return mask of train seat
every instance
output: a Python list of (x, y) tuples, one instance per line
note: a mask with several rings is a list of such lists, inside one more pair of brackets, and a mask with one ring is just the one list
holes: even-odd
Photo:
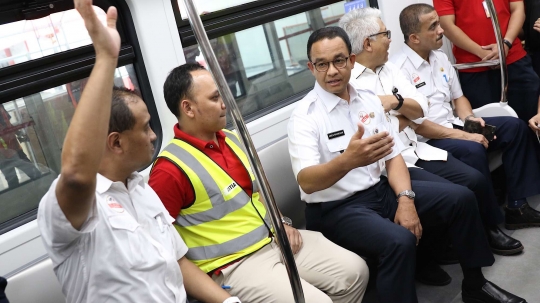
[[(479, 108), (474, 109), (473, 111), (476, 116), (481, 117), (507, 116), (518, 117), (515, 111), (506, 103), (498, 102), (494, 103), (487, 104)], [(490, 171), (492, 171), (499, 167), (502, 163), (502, 152), (501, 150), (488, 153)]]
[(297, 183), (292, 168), (288, 148), (288, 137), (286, 136), (265, 146), (258, 151), (259, 156), (269, 183), (276, 203), (283, 215), (291, 218), (295, 227), (301, 229), (305, 229), (305, 217), (304, 213), (305, 207), (305, 203), (301, 201), (299, 187)]

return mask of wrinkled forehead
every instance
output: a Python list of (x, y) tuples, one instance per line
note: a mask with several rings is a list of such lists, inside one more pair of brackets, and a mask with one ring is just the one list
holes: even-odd
[(312, 62), (329, 61), (335, 60), (337, 58), (349, 57), (348, 49), (343, 39), (339, 37), (334, 37), (336, 38), (328, 39), (326, 38), (313, 43), (311, 50), (311, 58)]

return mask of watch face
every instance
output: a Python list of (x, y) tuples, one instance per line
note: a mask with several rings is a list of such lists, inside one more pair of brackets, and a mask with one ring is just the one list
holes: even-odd
[(415, 198), (415, 194), (412, 190), (408, 190), (406, 194), (410, 199), (414, 199)]

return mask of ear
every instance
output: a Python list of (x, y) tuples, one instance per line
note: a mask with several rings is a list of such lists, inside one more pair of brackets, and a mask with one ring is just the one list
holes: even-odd
[(107, 149), (116, 154), (122, 153), (123, 151), (121, 136), (121, 134), (117, 132), (112, 132), (108, 135), (107, 140)]
[(366, 38), (364, 41), (363, 46), (364, 50), (370, 51), (370, 52), (372, 51), (371, 42), (370, 38)]
[(350, 62), (354, 68), (354, 65), (356, 61), (356, 54), (352, 53), (351, 53), (349, 58)]
[(310, 61), (308, 61), (307, 65), (310, 70), (311, 71), (314, 76), (316, 72), (316, 71), (312, 62)]
[(192, 106), (192, 101), (188, 100), (189, 99), (185, 99), (180, 102), (180, 106), (181, 116), (184, 115), (188, 117), (193, 118), (194, 116), (194, 112)]
[(413, 33), (409, 35), (409, 42), (413, 44), (418, 44), (420, 43), (420, 39), (418, 35)]

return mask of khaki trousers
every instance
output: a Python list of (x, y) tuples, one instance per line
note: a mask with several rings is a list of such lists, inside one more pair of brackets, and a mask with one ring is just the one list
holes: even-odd
[[(299, 273), (306, 303), (361, 303), (369, 278), (368, 268), (364, 260), (357, 255), (331, 242), (318, 232), (299, 230), (303, 240), (303, 245), (301, 249), (295, 256), (295, 260)], [(228, 290), (233, 296), (238, 296), (243, 303), (294, 303), (294, 299), (286, 269), (282, 261), (281, 253), (277, 244), (272, 242), (253, 254), (225, 269), (217, 276), (213, 276), (214, 281), (220, 285), (226, 285), (232, 288)]]

